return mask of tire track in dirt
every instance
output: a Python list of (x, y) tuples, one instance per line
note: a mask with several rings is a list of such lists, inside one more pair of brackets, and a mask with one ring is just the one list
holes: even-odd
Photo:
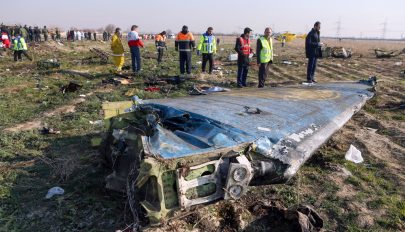
[(277, 71), (277, 68), (275, 68), (275, 65), (272, 65), (269, 70), (268, 75), (269, 73), (268, 78), (269, 76), (270, 80), (273, 78), (278, 81), (284, 81), (288, 80), (285, 75)]
[(368, 76), (377, 76), (381, 81), (381, 79), (386, 80), (393, 81), (397, 81), (397, 77), (396, 79), (395, 74), (393, 76), (391, 73), (391, 75), (384, 72), (379, 71), (374, 67), (370, 67), (372, 66), (367, 65), (368, 67), (361, 66), (361, 71), (359, 72), (362, 72), (366, 74), (368, 74)]
[[(371, 76), (369, 75), (371, 74), (361, 71), (357, 70), (355, 65), (347, 66), (343, 66), (343, 65), (340, 67), (338, 67), (342, 73), (345, 73), (350, 76), (352, 76), (355, 78), (351, 78), (355, 80), (361, 79), (365, 79)], [(328, 64), (329, 67), (336, 68), (332, 66), (331, 65), (333, 64)]]
[(300, 78), (296, 76), (291, 75), (289, 70), (287, 70), (279, 65), (272, 65), (271, 68), (272, 69), (276, 71), (283, 77), (291, 81), (292, 80), (300, 82), (303, 81), (302, 78)]
[[(316, 72), (319, 72), (319, 73), (325, 75), (323, 76), (329, 79), (332, 79), (333, 81), (340, 80), (348, 80), (346, 79), (340, 75), (336, 73), (332, 72), (329, 70), (321, 66), (317, 66)], [(315, 72), (315, 75), (316, 77), (316, 73)]]
[(341, 67), (334, 67), (335, 65), (332, 66), (332, 64), (323, 63), (318, 66), (321, 67), (333, 73), (335, 73), (339, 75), (343, 80), (352, 79), (350, 80), (362, 78), (358, 76), (346, 71), (342, 71)]
[(364, 71), (368, 71), (369, 72), (373, 75), (377, 74), (385, 79), (390, 79), (388, 80), (396, 81), (400, 71), (401, 71), (401, 67), (392, 65), (387, 66), (379, 63), (378, 60), (369, 60), (365, 62), (362, 62), (360, 67), (356, 67), (356, 68), (360, 68)]

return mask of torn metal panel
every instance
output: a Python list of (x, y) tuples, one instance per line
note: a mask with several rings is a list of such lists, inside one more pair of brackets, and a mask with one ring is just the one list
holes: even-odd
[[(103, 106), (108, 123), (110, 143), (107, 156), (113, 165), (113, 174), (109, 176), (109, 186), (121, 186), (131, 163), (135, 163), (137, 175), (127, 183), (127, 189), (137, 189), (139, 201), (150, 219), (155, 222), (165, 217), (170, 217), (176, 209), (186, 208), (198, 204), (209, 203), (219, 199), (238, 199), (246, 192), (249, 185), (257, 185), (283, 183), (289, 180), (305, 162), (328, 138), (345, 124), (374, 94), (368, 89), (376, 82), (375, 78), (361, 83), (346, 82), (318, 84), (311, 86), (293, 86), (259, 89), (249, 89), (198, 96), (172, 99), (157, 99), (149, 100), (130, 106), (129, 102), (117, 103), (109, 103)], [(113, 185), (114, 178), (119, 185)]]

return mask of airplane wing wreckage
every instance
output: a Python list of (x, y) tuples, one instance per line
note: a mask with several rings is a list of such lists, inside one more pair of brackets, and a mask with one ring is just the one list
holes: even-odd
[(222, 199), (238, 199), (245, 194), (251, 185), (264, 185), (284, 183), (293, 177), (310, 156), (352, 117), (374, 94), (370, 90), (375, 83), (375, 79), (358, 83), (350, 82), (328, 83), (311, 86), (301, 85), (259, 89), (246, 89), (200, 96), (194, 96), (171, 99), (161, 99), (141, 101), (111, 102), (103, 104), (107, 132), (101, 147), (102, 152), (113, 171), (106, 179), (107, 188), (127, 192), (132, 212), (136, 221), (139, 212), (144, 212), (150, 223), (157, 223), (163, 219), (173, 217), (183, 210), (199, 204), (207, 204)]

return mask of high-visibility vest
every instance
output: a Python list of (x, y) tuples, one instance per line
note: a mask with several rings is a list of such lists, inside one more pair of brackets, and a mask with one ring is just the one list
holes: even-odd
[(241, 50), (244, 56), (245, 55), (250, 55), (251, 50), (250, 39), (245, 39), (241, 37), (239, 37), (241, 45)]
[(273, 60), (273, 50), (272, 39), (268, 40), (264, 37), (261, 37), (260, 39), (262, 46), (262, 48), (260, 52), (260, 62), (263, 63), (267, 63), (272, 60)]
[(158, 42), (162, 41), (163, 42), (167, 41), (166, 40), (166, 36), (165, 35), (157, 34), (155, 40)]
[(203, 34), (200, 39), (199, 45), (198, 46), (198, 50), (201, 50), (201, 52), (207, 54), (216, 53), (216, 41), (215, 36), (212, 35), (210, 36), (206, 34)]
[(155, 38), (155, 44), (158, 48), (162, 48), (166, 46), (166, 37), (165, 35), (157, 34)]
[(178, 50), (181, 51), (191, 51), (191, 49), (192, 43), (194, 47), (194, 37), (191, 32), (189, 32), (186, 34), (181, 33), (183, 32), (179, 32), (176, 37), (175, 42), (175, 44), (178, 44)]
[(15, 38), (13, 42), (13, 50), (18, 51), (23, 50), (27, 50), (27, 46), (25, 42), (24, 38), (20, 37), (21, 38)]

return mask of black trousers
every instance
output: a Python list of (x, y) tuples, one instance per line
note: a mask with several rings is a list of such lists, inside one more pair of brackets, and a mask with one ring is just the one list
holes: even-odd
[(311, 82), (315, 80), (315, 72), (317, 64), (317, 57), (312, 57), (308, 58), (307, 75), (307, 81), (310, 82)]
[(19, 51), (14, 51), (14, 61), (21, 60), (22, 60), (22, 55), (23, 51), (21, 50), (17, 50)]
[(206, 68), (206, 64), (208, 60), (209, 62), (209, 74), (211, 74), (213, 69), (213, 54), (211, 53), (203, 53), (202, 56), (202, 72), (205, 72)]
[(180, 73), (183, 74), (186, 72), (188, 73), (186, 74), (191, 74), (191, 51), (181, 51), (179, 52), (180, 64)]
[(158, 60), (157, 58), (158, 63), (161, 63), (162, 62), (162, 58), (164, 53), (164, 48), (163, 47), (159, 47), (157, 48), (158, 54)]
[(246, 87), (247, 85), (246, 83), (248, 71), (249, 71), (249, 65), (245, 63), (241, 62), (238, 62), (237, 80), (237, 83), (238, 87)]
[(259, 82), (258, 87), (261, 88), (265, 86), (265, 82), (267, 78), (269, 69), (271, 64), (270, 62), (266, 63), (260, 63), (259, 70), (258, 79), (259, 77)]

